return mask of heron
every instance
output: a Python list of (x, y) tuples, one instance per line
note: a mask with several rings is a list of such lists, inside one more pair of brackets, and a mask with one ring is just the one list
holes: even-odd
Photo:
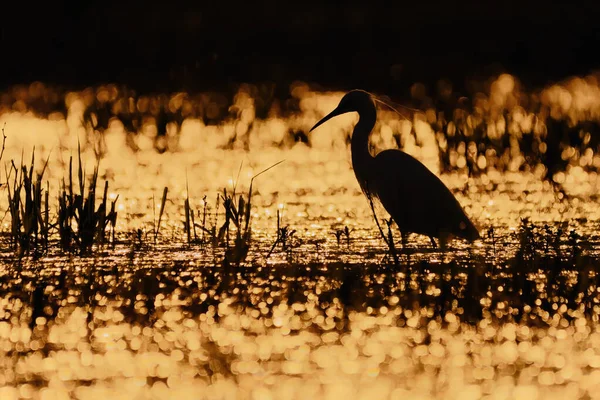
[(406, 251), (407, 234), (414, 233), (428, 236), (434, 248), (438, 247), (435, 241), (437, 237), (441, 248), (445, 249), (448, 240), (452, 237), (462, 238), (470, 242), (480, 238), (479, 232), (464, 211), (457, 199), (439, 178), (417, 159), (398, 149), (390, 149), (384, 150), (373, 156), (369, 148), (369, 138), (377, 118), (376, 99), (368, 92), (361, 90), (353, 90), (344, 95), (337, 107), (313, 126), (311, 132), (332, 118), (350, 112), (358, 112), (359, 119), (354, 128), (351, 140), (351, 150), (352, 166), (357, 180), (363, 192), (370, 201), (373, 197), (379, 200), (399, 229), (402, 237), (403, 251)]

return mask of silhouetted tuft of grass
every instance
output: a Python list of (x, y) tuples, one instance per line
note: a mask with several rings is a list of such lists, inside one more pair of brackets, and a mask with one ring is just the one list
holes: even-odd
[[(252, 194), (254, 179), (283, 162), (281, 161), (252, 176), (247, 196), (241, 194), (236, 196), (235, 187), (230, 195), (225, 188), (221, 197), (225, 214), (225, 220), (223, 224), (219, 229), (217, 235), (217, 241), (225, 243), (226, 249), (223, 261), (223, 266), (238, 265), (246, 259), (250, 247), (251, 235), (251, 222)], [(234, 228), (233, 246), (230, 245), (230, 229)]]
[(78, 148), (78, 158), (79, 164), (77, 172), (78, 178), (78, 194), (74, 191), (73, 168), (73, 159), (70, 157), (68, 182), (63, 181), (62, 188), (59, 198), (58, 226), (62, 250), (72, 252), (76, 250), (81, 254), (86, 254), (90, 252), (94, 244), (103, 245), (106, 241), (106, 230), (110, 224), (112, 230), (113, 242), (117, 217), (116, 204), (118, 197), (108, 203), (108, 182), (105, 182), (103, 195), (99, 204), (97, 204), (96, 193), (98, 174), (98, 163), (95, 167), (86, 192), (85, 175), (81, 160), (81, 152)]
[(349, 250), (350, 246), (351, 237), (350, 239), (350, 237), (352, 232), (353, 231), (348, 228), (348, 226), (344, 226), (344, 229), (336, 229), (332, 232), (336, 238), (338, 248), (341, 244), (341, 241), (342, 237), (345, 237), (346, 245)]
[[(236, 197), (235, 188), (233, 194), (229, 194), (225, 188), (222, 195), (223, 206), (225, 211), (225, 220), (218, 232), (218, 242), (225, 242), (226, 248), (225, 256), (223, 262), (225, 264), (233, 264), (237, 265), (245, 260), (247, 256), (250, 244), (251, 234), (250, 216), (251, 204), (251, 188), (249, 192), (247, 199), (241, 194)], [(233, 246), (230, 246), (230, 231), (232, 223), (235, 229), (235, 234), (233, 242)]]
[(158, 217), (158, 220), (156, 220), (155, 211), (155, 206), (154, 195), (153, 198), (153, 221), (154, 225), (153, 228), (154, 240), (154, 244), (156, 245), (158, 237), (160, 233), (160, 227), (165, 208), (168, 192), (168, 187), (164, 187), (161, 201), (161, 205)]
[[(186, 179), (186, 197), (184, 201), (184, 217), (183, 226), (188, 246), (194, 244), (198, 244), (202, 246), (206, 244), (210, 244), (214, 250), (218, 247), (218, 243), (216, 229), (218, 217), (218, 212), (217, 212), (220, 202), (220, 195), (217, 196), (215, 212), (215, 220), (211, 226), (207, 225), (211, 222), (208, 219), (210, 212), (206, 194), (202, 200), (203, 207), (202, 210), (202, 214), (198, 209), (197, 213), (202, 223), (196, 223), (196, 211), (191, 206), (189, 195), (189, 187)], [(197, 227), (200, 231), (200, 237), (198, 236)]]
[(7, 189), (9, 208), (11, 219), (11, 242), (18, 255), (23, 255), (32, 250), (39, 254), (47, 250), (50, 226), (49, 221), (48, 198), (48, 191), (43, 191), (43, 177), (48, 161), (44, 165), (41, 171), (34, 175), (35, 163), (34, 149), (30, 166), (25, 165), (22, 160), (18, 168), (13, 161), (7, 174)]
[[(289, 243), (297, 231), (288, 227), (290, 225), (282, 226), (281, 221), (280, 211), (278, 208), (277, 213), (277, 235), (276, 240), (272, 246), (266, 258), (268, 259), (278, 244), (280, 244), (283, 252), (291, 251), (292, 248)], [(288, 252), (288, 258), (291, 258), (291, 254)]]

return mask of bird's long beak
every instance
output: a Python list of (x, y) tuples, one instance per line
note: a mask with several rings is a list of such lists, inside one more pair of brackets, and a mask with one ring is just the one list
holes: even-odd
[(311, 132), (321, 125), (326, 122), (330, 119), (334, 117), (344, 113), (345, 112), (338, 107), (337, 108), (333, 110), (333, 111), (323, 118), (313, 126), (309, 132)]

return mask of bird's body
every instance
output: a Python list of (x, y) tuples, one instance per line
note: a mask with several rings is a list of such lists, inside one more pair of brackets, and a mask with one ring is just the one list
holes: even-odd
[(356, 111), (359, 115), (359, 120), (354, 129), (351, 143), (352, 163), (356, 177), (364, 193), (370, 198), (374, 197), (378, 199), (398, 226), (403, 236), (409, 233), (423, 234), (431, 238), (437, 238), (444, 244), (451, 235), (471, 241), (479, 239), (479, 233), (454, 196), (441, 180), (419, 161), (405, 152), (395, 149), (385, 150), (373, 157), (369, 151), (369, 137), (376, 121), (376, 109), (373, 99), (369, 93), (359, 90), (354, 90), (345, 95), (336, 109), (317, 123), (313, 129), (334, 116), (347, 112)]

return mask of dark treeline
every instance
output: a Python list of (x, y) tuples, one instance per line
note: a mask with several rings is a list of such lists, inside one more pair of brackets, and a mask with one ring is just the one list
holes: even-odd
[(31, 9), (27, 3), (14, 4), (23, 18), (5, 18), (0, 29), (3, 61), (0, 65), (0, 88), (36, 81), (65, 85), (74, 89), (114, 82), (135, 88), (140, 93), (155, 92), (224, 90), (238, 83), (272, 82), (284, 91), (294, 79), (316, 83), (328, 88), (344, 90), (358, 87), (399, 97), (404, 96), (415, 81), (433, 84), (442, 78), (450, 79), (459, 91), (467, 78), (477, 79), (506, 71), (518, 76), (526, 85), (539, 86), (569, 75), (582, 75), (600, 66), (600, 56), (596, 50), (600, 39), (593, 17), (598, 6), (590, 2), (585, 6), (536, 1), (523, 2), (509, 1), (497, 4), (467, 0), (460, 2), (401, 2), (380, 5), (370, 2), (323, 3), (291, 5), (270, 0), (261, 2), (219, 2), (203, 3), (143, 1), (118, 2), (112, 0), (81, 2), (62, 0)]

